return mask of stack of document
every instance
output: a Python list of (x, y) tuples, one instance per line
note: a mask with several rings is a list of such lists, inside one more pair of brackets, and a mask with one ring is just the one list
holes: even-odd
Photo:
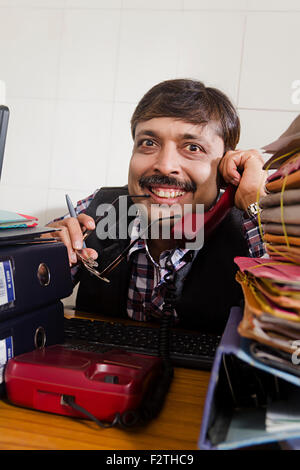
[(267, 408), (266, 415), (266, 430), (269, 432), (280, 432), (289, 431), (300, 428), (300, 412), (299, 391), (298, 387), (294, 387), (290, 386), (288, 392), (288, 400), (284, 399), (276, 401), (271, 402)]
[(0, 210), (0, 245), (10, 245), (36, 243), (42, 243), (56, 241), (56, 238), (52, 236), (40, 238), (42, 234), (53, 232), (53, 228), (47, 227), (38, 227), (38, 220), (36, 217), (4, 210)]
[(266, 250), (273, 259), (284, 260), (300, 264), (300, 114), (293, 122), (284, 134), (274, 142), (264, 147), (267, 152), (273, 155), (265, 164), (265, 169), (276, 170), (268, 177), (266, 188), (268, 195), (260, 200), (259, 204), (262, 210), (261, 215), (261, 220), (264, 237), (266, 244)]
[(254, 356), (264, 362), (300, 375), (300, 365), (293, 359), (300, 346), (300, 114), (283, 135), (274, 142), (263, 148), (273, 156), (265, 163), (265, 169), (275, 170), (268, 178), (266, 185), (267, 195), (258, 202), (261, 209), (259, 221), (268, 256), (261, 258), (246, 258), (239, 257), (234, 260), (239, 267), (236, 278), (242, 286), (245, 300), (245, 306), (243, 318), (239, 326), (239, 333), (243, 336), (256, 340), (255, 347), (251, 348)]
[(37, 226), (37, 221), (39, 220), (35, 217), (27, 215), (21, 214), (0, 209), (0, 228), (1, 230), (5, 229), (18, 228), (27, 228)]
[(278, 261), (274, 261), (266, 258), (248, 258), (238, 257), (234, 259), (239, 268), (236, 278), (242, 287), (244, 295), (245, 305), (243, 318), (239, 326), (239, 333), (243, 336), (254, 339), (264, 344), (291, 354), (295, 351), (294, 340), (300, 340), (300, 265)]

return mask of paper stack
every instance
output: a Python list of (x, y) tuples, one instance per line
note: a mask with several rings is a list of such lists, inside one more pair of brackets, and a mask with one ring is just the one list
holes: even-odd
[(32, 227), (37, 226), (37, 221), (39, 220), (35, 217), (27, 215), (21, 214), (0, 209), (0, 228), (1, 230), (5, 229), (20, 228), (28, 228)]
[(266, 189), (269, 194), (258, 203), (262, 209), (261, 220), (263, 227), (267, 251), (274, 259), (282, 259), (300, 264), (300, 114), (286, 132), (275, 143), (265, 147), (266, 151), (274, 153), (271, 159), (265, 164), (266, 169), (278, 169), (267, 179)]
[[(49, 227), (44, 227), (38, 226), (38, 219), (35, 217), (17, 213), (3, 210), (0, 210), (0, 247), (6, 245), (28, 244), (45, 243), (57, 241), (57, 238), (52, 236), (53, 228)], [(44, 236), (48, 233), (49, 236)], [(44, 234), (43, 238), (40, 237)]]
[(273, 156), (265, 163), (265, 169), (276, 170), (268, 177), (266, 187), (267, 195), (258, 201), (261, 209), (259, 221), (268, 256), (263, 258), (236, 258), (235, 261), (239, 268), (236, 278), (243, 288), (245, 303), (243, 319), (238, 328), (241, 335), (256, 340), (252, 348), (252, 352), (255, 357), (268, 364), (296, 374), (300, 376), (300, 369), (295, 353), (299, 350), (300, 344), (300, 114), (284, 134), (278, 140), (263, 148)]
[(300, 266), (278, 261), (274, 261), (264, 258), (245, 258), (239, 257), (234, 260), (239, 265), (239, 270), (237, 274), (237, 280), (242, 285), (245, 302), (245, 306), (243, 319), (239, 326), (239, 333), (243, 336), (249, 337), (261, 342), (272, 347), (278, 348), (290, 354), (294, 352), (296, 348), (292, 346), (294, 341), (300, 339)]
[(268, 406), (266, 414), (266, 430), (269, 432), (280, 432), (289, 431), (295, 429), (299, 429), (300, 425), (300, 410), (299, 393), (299, 389), (297, 386), (296, 388), (291, 385), (289, 387), (287, 386), (286, 394), (288, 397), (288, 401), (287, 399), (283, 399), (276, 401), (274, 401)]

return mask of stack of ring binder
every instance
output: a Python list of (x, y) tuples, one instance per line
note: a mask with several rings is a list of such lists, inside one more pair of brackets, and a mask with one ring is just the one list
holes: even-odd
[(10, 358), (34, 349), (63, 342), (64, 320), (64, 312), (61, 300), (71, 294), (73, 288), (66, 247), (61, 243), (44, 243), (36, 245), (8, 246), (0, 247), (0, 394), (5, 393), (5, 386), (3, 377), (5, 365)]

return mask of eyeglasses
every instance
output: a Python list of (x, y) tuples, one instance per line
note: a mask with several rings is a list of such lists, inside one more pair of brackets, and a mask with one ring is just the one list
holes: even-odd
[[(142, 231), (136, 239), (130, 241), (130, 242), (112, 262), (104, 269), (100, 272), (95, 268), (99, 265), (96, 261), (91, 258), (86, 259), (77, 250), (76, 253), (80, 259), (83, 265), (89, 272), (105, 282), (109, 283), (111, 281), (105, 277), (110, 273), (124, 260), (131, 249), (138, 241), (140, 241), (153, 225), (162, 221), (167, 220), (172, 220), (176, 218), (181, 218), (181, 215), (174, 215), (170, 217), (162, 217), (155, 220), (149, 223), (146, 228)], [(105, 217), (112, 208), (116, 206), (121, 197), (128, 197), (132, 198), (141, 197), (151, 197), (148, 195), (123, 195), (116, 198), (111, 204), (111, 206), (105, 215), (98, 216), (95, 220), (95, 226)], [(86, 241), (89, 236), (96, 230), (96, 228), (91, 230), (86, 231), (83, 236), (83, 240)]]

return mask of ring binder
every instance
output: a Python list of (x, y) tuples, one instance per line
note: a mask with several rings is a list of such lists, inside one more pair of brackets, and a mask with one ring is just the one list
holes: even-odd
[[(0, 247), (0, 322), (14, 316), (28, 312), (52, 303), (63, 298), (67, 297), (72, 293), (73, 287), (66, 247), (60, 242), (33, 245), (13, 246)], [(9, 281), (7, 276), (1, 275), (1, 267), (2, 263), (6, 267), (6, 271), (9, 276)], [(45, 265), (47, 268), (45, 272)]]
[[(198, 447), (203, 450), (226, 450), (293, 439), (300, 437), (300, 427), (288, 430), (272, 432), (266, 430), (266, 406), (270, 397), (274, 400), (284, 399), (288, 402), (289, 398), (288, 391), (300, 394), (300, 377), (267, 365), (259, 361), (252, 356), (250, 348), (252, 340), (240, 337), (237, 328), (242, 318), (242, 310), (237, 307), (233, 307), (222, 338), (215, 357), (205, 403), (201, 430), (198, 442)], [(234, 363), (234, 368), (225, 370), (232, 359)], [(232, 392), (238, 392), (233, 398)], [(233, 371), (238, 373), (232, 376)], [(235, 387), (238, 383), (240, 387)]]

